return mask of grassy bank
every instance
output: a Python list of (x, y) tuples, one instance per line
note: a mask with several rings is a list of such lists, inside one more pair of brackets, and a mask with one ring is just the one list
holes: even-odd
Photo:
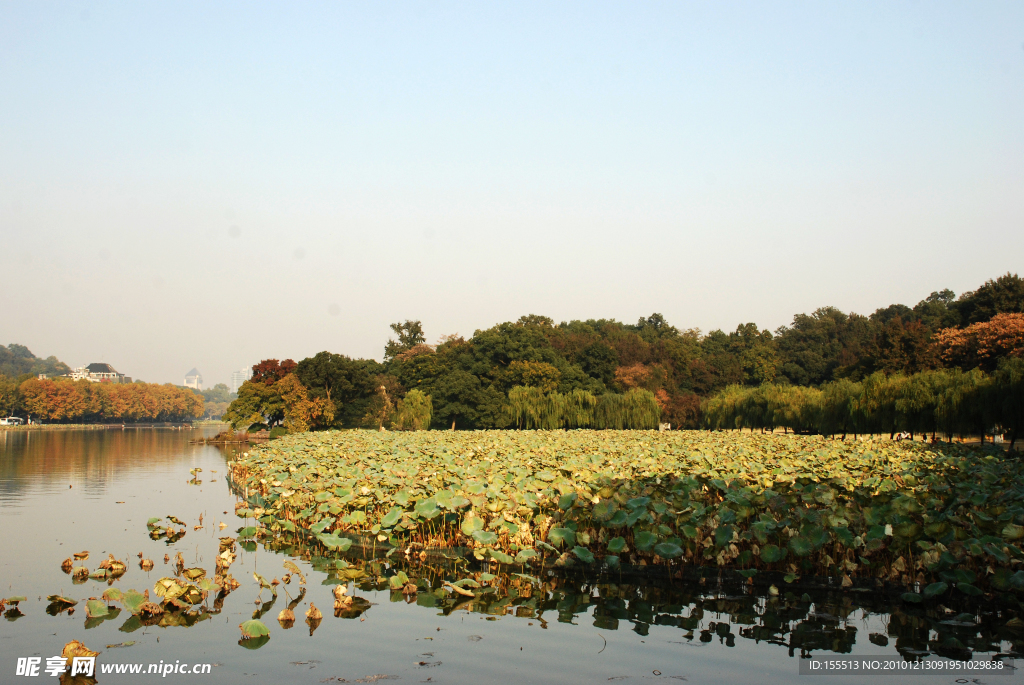
[(385, 433), (350, 431), (297, 434), (254, 448), (230, 466), (232, 477), (268, 534), (307, 529), (328, 549), (346, 549), (351, 537), (371, 535), (384, 546), (468, 547), (477, 558), (517, 564), (614, 568), (622, 564), (666, 564), (740, 569), (750, 575), (766, 570), (799, 575), (833, 576), (841, 586), (873, 578), (902, 583), (931, 597), (956, 589), (967, 595), (1024, 588), (1020, 542), (1024, 537), (1024, 464), (998, 451), (954, 444), (935, 445), (877, 440), (843, 442), (815, 436), (694, 432), (606, 431), (514, 431)]

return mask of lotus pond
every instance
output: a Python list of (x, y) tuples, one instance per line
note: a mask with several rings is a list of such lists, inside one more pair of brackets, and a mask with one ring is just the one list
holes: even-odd
[(789, 583), (799, 576), (830, 576), (846, 588), (857, 584), (903, 586), (910, 603), (942, 595), (953, 589), (966, 595), (1024, 590), (1021, 542), (1024, 535), (1024, 463), (997, 450), (885, 440), (843, 442), (819, 437), (742, 433), (614, 431), (529, 431), (384, 433), (351, 431), (296, 435), (253, 449), (231, 464), (232, 480), (247, 502), (238, 513), (256, 518), (262, 528), (247, 528), (247, 536), (305, 533), (328, 550), (345, 550), (353, 543), (405, 554), (454, 553), (518, 570), (552, 568), (679, 576), (700, 566), (730, 572), (754, 582), (758, 575), (782, 574)]
[[(102, 663), (211, 663), (210, 682), (589, 682), (669, 680), (752, 683), (793, 681), (801, 654), (891, 655), (904, 659), (989, 659), (1016, 655), (1024, 638), (1024, 620), (1018, 617), (1016, 465), (996, 453), (887, 443), (834, 443), (803, 438), (695, 433), (331, 433), (291, 436), (254, 449), (189, 444), (196, 431), (132, 430), (0, 433), (0, 597), (8, 600), (0, 626), (0, 682), (14, 681), (17, 657), (52, 657), (77, 640)], [(98, 673), (97, 682), (145, 682), (146, 677)], [(957, 676), (934, 675), (921, 682), (953, 682)], [(764, 559), (773, 545), (782, 557)]]

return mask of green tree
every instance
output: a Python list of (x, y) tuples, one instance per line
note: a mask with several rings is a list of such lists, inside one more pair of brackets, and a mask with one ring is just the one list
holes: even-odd
[(398, 430), (425, 430), (429, 428), (432, 416), (432, 401), (430, 396), (417, 389), (412, 389), (399, 401), (392, 428)]
[(0, 417), (6, 417), (13, 414), (16, 410), (20, 408), (20, 398), (18, 388), (18, 384), (15, 380), (4, 375), (0, 375)]
[(433, 401), (434, 413), (434, 424), (442, 428), (469, 428), (498, 427), (499, 420), (504, 397), (492, 387), (483, 385), (478, 377), (461, 369), (453, 369), (432, 382), (429, 389)]
[(990, 320), (994, 315), (1002, 313), (1024, 313), (1024, 280), (1016, 274), (1008, 273), (993, 280), (988, 280), (975, 291), (962, 294), (955, 306), (959, 313), (963, 324), (967, 325)]
[(402, 323), (394, 323), (389, 326), (398, 337), (398, 340), (389, 339), (385, 348), (385, 361), (390, 360), (402, 353), (412, 349), (418, 345), (425, 343), (425, 337), (420, 320), (415, 321), (407, 320)]
[(239, 389), (238, 396), (229, 406), (221, 419), (230, 423), (235, 430), (246, 429), (255, 424), (264, 424), (269, 427), (279, 424), (285, 419), (286, 404), (279, 387), (274, 383), (269, 384), (262, 382), (245, 381)]

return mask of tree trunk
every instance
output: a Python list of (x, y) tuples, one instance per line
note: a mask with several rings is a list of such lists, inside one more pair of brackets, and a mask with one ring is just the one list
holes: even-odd
[(456, 426), (455, 419), (453, 419), (451, 429), (453, 432), (455, 429), (455, 424)]

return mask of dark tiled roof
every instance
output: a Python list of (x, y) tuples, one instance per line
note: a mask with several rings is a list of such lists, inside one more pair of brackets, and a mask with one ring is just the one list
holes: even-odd
[(117, 373), (115, 369), (110, 365), (106, 363), (92, 363), (87, 366), (86, 369), (89, 373)]
[(200, 372), (195, 368), (194, 368), (186, 374), (185, 377), (197, 376), (201, 376)]

